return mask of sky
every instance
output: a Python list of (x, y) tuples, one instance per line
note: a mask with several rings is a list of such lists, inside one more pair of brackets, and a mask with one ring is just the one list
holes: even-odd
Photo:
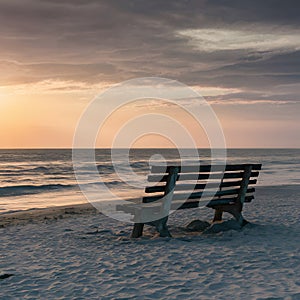
[[(89, 103), (99, 94), (115, 84), (134, 78), (147, 77), (161, 77), (176, 80), (189, 86), (204, 96), (215, 112), (223, 128), (227, 148), (300, 148), (300, 98), (300, 2), (296, 0), (255, 0), (251, 1), (231, 0), (208, 1), (140, 0), (98, 0), (0, 0), (0, 148), (72, 148), (74, 133), (80, 117)], [(125, 108), (112, 114), (107, 126), (98, 132), (96, 147), (110, 147), (114, 136), (127, 120), (149, 111), (163, 114), (167, 111), (184, 123), (195, 139), (198, 147), (208, 147), (209, 141), (185, 114), (175, 109), (170, 111), (157, 101), (146, 101), (133, 110)], [(166, 137), (148, 134), (131, 144), (138, 147), (164, 147), (175, 146)]]

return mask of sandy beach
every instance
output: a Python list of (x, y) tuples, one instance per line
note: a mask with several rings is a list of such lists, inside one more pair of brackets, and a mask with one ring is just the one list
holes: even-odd
[(20, 1), (2, 0), (0, 6), (0, 200), (0, 300), (38, 299), (45, 300), (148, 300), (300, 300), (300, 0), (273, 1), (188, 1), (36, 0)]
[[(299, 197), (300, 185), (275, 187), (258, 187), (256, 194), (256, 199), (245, 207), (245, 217), (252, 222), (241, 230), (231, 230), (214, 234), (190, 233), (184, 229), (186, 224), (195, 219), (208, 220), (212, 217), (212, 209), (195, 209), (179, 211), (170, 216), (170, 229), (174, 238), (159, 238), (151, 227), (147, 227), (144, 237), (134, 240), (129, 238), (132, 225), (113, 220), (96, 211), (88, 204), (33, 210), (0, 215), (1, 244), (0, 249), (1, 256), (0, 275), (7, 278), (0, 279), (0, 299), (171, 299), (300, 299), (300, 236)], [(13, 275), (9, 277), (4, 274)]]

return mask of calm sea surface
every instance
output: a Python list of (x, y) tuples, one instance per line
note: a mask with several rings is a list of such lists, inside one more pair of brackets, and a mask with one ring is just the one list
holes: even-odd
[[(0, 150), (0, 213), (11, 211), (42, 207), (81, 203), (86, 201), (79, 188), (73, 171), (72, 150), (52, 150)], [(115, 192), (120, 196), (126, 198), (142, 193), (145, 187), (138, 183), (140, 178), (146, 178), (149, 171), (149, 161), (155, 154), (156, 160), (162, 157), (169, 161), (179, 161), (178, 151), (174, 149), (134, 149), (129, 151), (129, 157), (124, 150), (119, 149), (114, 157), (114, 163), (123, 174), (120, 178), (116, 173), (111, 160), (111, 151), (107, 149), (98, 149), (95, 156), (98, 170), (100, 175), (98, 183), (91, 177), (84, 161), (80, 166), (79, 171), (84, 179), (83, 185), (95, 185), (104, 182), (109, 189)], [(258, 186), (300, 184), (300, 149), (229, 149), (227, 153), (227, 163), (263, 163), (263, 169), (260, 174)], [(199, 149), (200, 160), (205, 164), (210, 161), (210, 149)], [(189, 154), (187, 150), (181, 159), (189, 161)], [(127, 156), (133, 172), (127, 172), (128, 168), (126, 161)], [(99, 195), (103, 198), (107, 195)]]

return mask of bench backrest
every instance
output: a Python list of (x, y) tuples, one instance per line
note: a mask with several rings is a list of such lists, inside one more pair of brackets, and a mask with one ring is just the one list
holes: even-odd
[(261, 164), (232, 164), (227, 166), (207, 165), (179, 166), (174, 165), (168, 166), (152, 166), (151, 171), (148, 177), (148, 183), (154, 182), (158, 183), (153, 186), (146, 187), (145, 193), (150, 194), (142, 198), (143, 203), (148, 203), (156, 201), (168, 194), (172, 192), (172, 202), (181, 201), (179, 209), (199, 207), (199, 200), (211, 199), (208, 206), (212, 207), (216, 205), (228, 204), (232, 202), (240, 201), (241, 203), (250, 202), (254, 199), (254, 194), (255, 190), (253, 186), (257, 183), (257, 178), (261, 169)]

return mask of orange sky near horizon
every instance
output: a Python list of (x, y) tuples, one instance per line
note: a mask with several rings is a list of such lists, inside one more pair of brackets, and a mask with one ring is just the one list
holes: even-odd
[[(8, 93), (2, 88), (0, 96), (0, 148), (72, 148), (73, 138), (77, 123), (84, 110), (97, 93), (93, 90), (89, 91), (73, 92), (62, 93), (34, 91), (26, 94), (26, 90), (21, 93), (12, 92), (13, 85)], [(298, 136), (300, 128), (296, 115), (297, 109), (295, 111), (295, 116), (285, 109), (285, 105), (276, 105), (267, 103), (253, 104), (246, 104), (233, 103), (229, 104), (211, 104), (222, 125), (226, 141), (227, 147), (232, 148), (300, 148)], [(124, 109), (121, 113), (111, 116), (107, 126), (103, 127), (98, 137), (96, 148), (110, 148), (115, 134), (121, 128), (123, 123), (133, 118), (134, 114), (128, 109)], [(173, 147), (172, 143), (157, 135), (148, 135), (133, 143), (133, 147), (144, 148), (164, 148)], [(205, 135), (197, 126), (193, 126), (187, 115), (183, 119), (199, 148), (209, 148), (210, 146)], [(157, 112), (164, 113), (163, 109), (154, 105), (152, 110)], [(141, 109), (137, 114), (146, 113), (147, 109)], [(173, 111), (175, 118), (180, 119), (177, 112)], [(261, 114), (266, 114), (266, 118), (262, 121)]]

